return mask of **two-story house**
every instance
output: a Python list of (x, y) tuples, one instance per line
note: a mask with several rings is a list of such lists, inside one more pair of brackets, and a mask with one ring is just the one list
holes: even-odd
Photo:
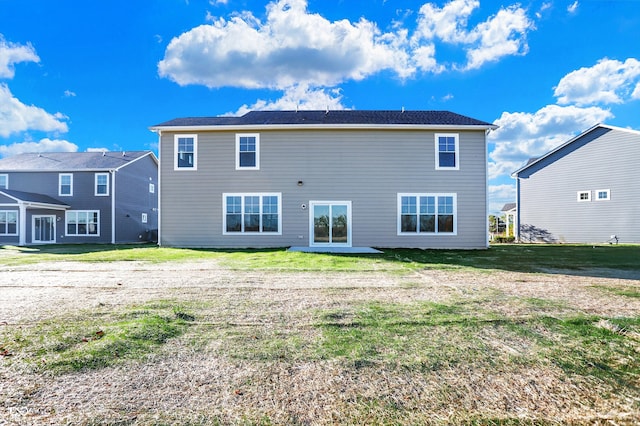
[(492, 124), (446, 111), (344, 111), (255, 111), (239, 117), (179, 118), (150, 127), (159, 134), (160, 172), (160, 211), (159, 244), (169, 246), (234, 248), (253, 247), (304, 247), (311, 250), (325, 250), (366, 247), (487, 248), (487, 132), (497, 127)]
[(540, 157), (532, 160), (513, 173), (517, 183), (517, 203), (516, 220), (519, 240), (524, 241), (583, 243), (611, 242), (640, 243), (640, 181), (638, 170), (640, 159), (640, 131), (601, 124), (597, 124)]
[(158, 179), (158, 158), (150, 151), (135, 152), (27, 153), (0, 159), (0, 244), (22, 245), (64, 243), (125, 243), (155, 240), (157, 235)]

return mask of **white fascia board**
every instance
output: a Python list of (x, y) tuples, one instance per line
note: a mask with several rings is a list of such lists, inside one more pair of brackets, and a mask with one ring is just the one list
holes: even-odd
[(71, 207), (68, 205), (62, 205), (52, 204), (33, 202), (23, 202), (26, 207), (31, 208), (48, 209), (55, 210), (59, 210), (63, 211), (68, 209)]
[(495, 125), (431, 125), (375, 124), (290, 124), (288, 125), (250, 125), (232, 126), (228, 125), (180, 126), (166, 126), (150, 127), (149, 129), (154, 132), (162, 131), (177, 132), (220, 131), (254, 131), (277, 130), (379, 130), (455, 130), (459, 131), (464, 130), (494, 130), (499, 127)]

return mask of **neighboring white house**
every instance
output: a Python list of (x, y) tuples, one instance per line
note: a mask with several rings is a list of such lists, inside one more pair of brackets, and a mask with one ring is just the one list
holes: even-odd
[(160, 170), (160, 244), (170, 246), (209, 247), (282, 247), (297, 246), (315, 250), (328, 250), (361, 247), (481, 248), (487, 248), (487, 134), (495, 125), (446, 111), (254, 111), (240, 117), (178, 118), (150, 128), (159, 134)]
[(613, 242), (640, 243), (640, 132), (599, 123), (539, 158), (531, 160), (523, 167), (513, 173), (517, 181), (517, 206), (518, 240), (523, 241), (538, 241), (580, 243)]

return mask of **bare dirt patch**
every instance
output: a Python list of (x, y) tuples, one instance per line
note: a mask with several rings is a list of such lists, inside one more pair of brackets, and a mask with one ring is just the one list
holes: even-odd
[[(355, 365), (332, 358), (307, 359), (280, 347), (282, 358), (234, 356), (229, 334), (214, 340), (217, 330), (232, 326), (239, 339), (295, 333), (310, 339), (321, 339), (314, 314), (317, 310), (349, 310), (361, 302), (405, 303), (424, 302), (477, 304), (478, 310), (513, 319), (526, 318), (546, 310), (549, 315), (582, 314), (609, 317), (639, 317), (640, 299), (616, 295), (601, 288), (640, 288), (640, 281), (595, 275), (539, 274), (437, 270), (426, 270), (401, 276), (382, 272), (339, 273), (232, 271), (212, 261), (152, 264), (141, 262), (85, 263), (44, 263), (15, 267), (0, 267), (0, 345), (8, 332), (51, 318), (60, 318), (87, 309), (116, 309), (161, 299), (203, 304), (197, 316), (198, 327), (209, 330), (206, 343), (176, 338), (145, 359), (96, 370), (57, 375), (33, 371), (0, 357), (0, 425), (91, 424), (260, 424), (423, 423), (454, 423), (475, 419), (515, 419), (554, 422), (633, 424), (640, 419), (639, 393), (616, 396), (616, 388), (589, 377), (570, 377), (555, 366), (536, 363), (508, 364), (455, 364), (411, 369), (375, 362), (365, 365)], [(506, 339), (492, 328), (483, 328), (476, 337), (492, 348), (498, 348), (505, 358), (527, 355), (531, 348), (527, 339)]]

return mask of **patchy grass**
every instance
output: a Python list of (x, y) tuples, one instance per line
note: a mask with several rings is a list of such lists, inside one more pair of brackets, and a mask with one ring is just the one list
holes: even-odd
[(608, 293), (614, 294), (620, 296), (632, 298), (640, 298), (640, 288), (627, 286), (623, 287), (619, 287), (598, 285), (594, 285), (593, 287), (598, 289), (603, 290)]
[(168, 248), (148, 244), (138, 245), (58, 245), (30, 247), (1, 246), (0, 251), (0, 265), (10, 266), (40, 262), (59, 261), (100, 262), (127, 261), (139, 261), (156, 263), (207, 260), (215, 260), (225, 267), (236, 270), (313, 271), (376, 271), (399, 272), (423, 269), (494, 269), (525, 272), (542, 272), (548, 270), (564, 270), (571, 271), (590, 270), (594, 268), (640, 272), (640, 245), (540, 245), (506, 244), (497, 245), (485, 250), (441, 250), (385, 249), (383, 254), (329, 254), (289, 252), (284, 249), (263, 249), (229, 250)]
[[(196, 270), (192, 274), (221, 274), (225, 280), (208, 285), (189, 285), (189, 271), (177, 266), (180, 283), (154, 281), (153, 286), (99, 286), (95, 280), (84, 286), (28, 287), (22, 295), (63, 293), (69, 311), (35, 323), (0, 322), (0, 418), (12, 424), (229, 424), (240, 425), (311, 424), (421, 424), (445, 425), (636, 424), (640, 419), (640, 308), (636, 280), (603, 280), (597, 284), (578, 272), (595, 267), (614, 270), (637, 271), (638, 246), (504, 246), (484, 251), (392, 250), (372, 256), (304, 254), (275, 250), (224, 251), (168, 249), (149, 246), (99, 246), (92, 252), (81, 246), (36, 248), (27, 253), (0, 254), (0, 265), (21, 262), (86, 261), (89, 269), (99, 261), (168, 262), (164, 271), (171, 271), (171, 262), (211, 260), (218, 266)], [(518, 271), (575, 270), (575, 276), (558, 275), (490, 274), (483, 271), (512, 269)], [(95, 291), (110, 305), (73, 304), (73, 290), (84, 296)], [(128, 272), (102, 265), (104, 278)], [(369, 286), (365, 277), (381, 281), (379, 286)], [(37, 273), (39, 265), (24, 271)], [(9, 280), (7, 288), (18, 287)]]
[(487, 322), (498, 321), (493, 315), (468, 312), (463, 306), (428, 303), (415, 304), (389, 304), (375, 303), (365, 304), (352, 311), (342, 310), (320, 313), (320, 322), (316, 325), (323, 330), (322, 344), (319, 352), (323, 358), (338, 358), (346, 360), (358, 367), (382, 363), (409, 368), (428, 369), (437, 369), (465, 362), (473, 362), (486, 348), (472, 336)]
[(128, 360), (143, 360), (147, 355), (158, 351), (165, 342), (182, 334), (193, 319), (193, 315), (167, 301), (161, 301), (140, 306), (136, 306), (117, 312), (101, 310), (77, 312), (72, 317), (55, 318), (28, 326), (23, 326), (14, 332), (3, 335), (3, 346), (17, 360), (38, 371), (48, 371), (58, 374), (70, 372), (104, 368)]

